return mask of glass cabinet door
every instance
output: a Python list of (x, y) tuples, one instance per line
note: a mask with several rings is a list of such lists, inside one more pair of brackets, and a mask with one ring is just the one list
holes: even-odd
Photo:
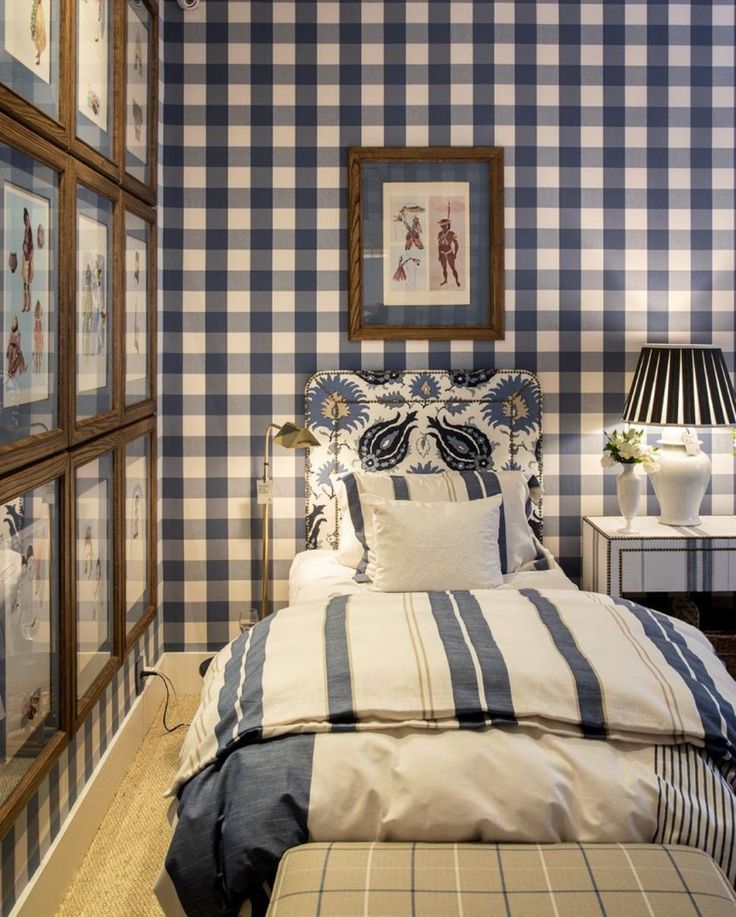
[(76, 422), (90, 420), (113, 409), (113, 330), (113, 201), (85, 186), (80, 185), (77, 192), (76, 259)]
[(59, 730), (59, 562), (59, 509), (61, 494), (60, 482), (56, 480), (3, 499), (0, 508), (0, 625), (2, 632), (0, 663), (0, 804), (7, 799)]
[(0, 308), (0, 329), (3, 363), (0, 373), (0, 455), (13, 450), (24, 441), (52, 431), (59, 426), (58, 393), (59, 187), (59, 173), (25, 153), (8, 145), (0, 144), (0, 207), (3, 215), (0, 221), (2, 288), (2, 304)]
[(49, 135), (58, 142), (66, 141), (66, 99), (63, 94), (62, 57), (66, 58), (66, 47), (62, 35), (63, 16), (67, 14), (65, 0), (1, 0), (0, 6), (0, 102), (12, 116)]
[(127, 174), (146, 186), (151, 184), (152, 117), (153, 113), (151, 75), (155, 71), (152, 66), (155, 50), (152, 46), (153, 18), (144, 0), (127, 0), (126, 13), (125, 123), (124, 142), (125, 150), (124, 167)]
[(125, 478), (124, 489), (125, 567), (126, 575), (125, 596), (126, 618), (126, 634), (130, 634), (146, 613), (151, 603), (150, 588), (150, 460), (151, 456), (150, 437), (147, 433), (126, 444), (124, 464)]
[(148, 222), (127, 209), (125, 216), (125, 408), (151, 398), (150, 365), (150, 311), (151, 307), (149, 254), (150, 250), (151, 227)]
[(76, 690), (78, 715), (80, 703), (113, 657), (114, 649), (114, 594), (113, 585), (114, 555), (113, 500), (113, 453), (107, 453), (77, 468), (75, 476), (76, 526), (76, 583), (77, 683)]
[(115, 5), (113, 0), (77, 0), (76, 5), (76, 136), (94, 150), (109, 160), (114, 157), (113, 140), (115, 87), (114, 62)]

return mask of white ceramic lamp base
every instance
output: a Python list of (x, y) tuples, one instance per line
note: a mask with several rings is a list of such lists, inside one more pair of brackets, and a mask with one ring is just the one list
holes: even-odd
[(711, 463), (709, 457), (701, 451), (693, 455), (689, 455), (684, 444), (660, 441), (658, 459), (660, 470), (650, 475), (660, 508), (659, 522), (666, 525), (681, 526), (700, 525), (700, 507), (711, 476)]

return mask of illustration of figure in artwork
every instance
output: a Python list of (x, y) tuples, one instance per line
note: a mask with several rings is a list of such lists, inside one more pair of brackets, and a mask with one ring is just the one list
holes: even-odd
[(102, 256), (98, 256), (92, 260), (88, 259), (84, 265), (82, 280), (82, 322), (83, 352), (84, 356), (91, 356), (105, 353), (107, 315), (104, 301), (105, 293), (104, 260)]
[[(404, 248), (405, 252), (412, 252), (411, 255), (400, 254), (392, 278), (394, 282), (405, 284), (407, 289), (417, 289), (416, 276), (422, 265), (422, 257), (418, 253), (424, 251), (423, 228), (419, 214), (426, 212), (424, 207), (416, 202), (404, 205), (393, 217), (394, 223), (401, 223), (405, 229)], [(438, 221), (437, 247), (436, 252), (443, 278), (439, 285), (443, 286), (447, 284), (449, 271), (457, 287), (461, 287), (461, 282), (457, 267), (460, 244), (458, 237), (452, 228), (451, 211), (451, 202), (447, 200), (447, 216)]]
[[(26, 345), (30, 337), (32, 344), (31, 372), (40, 375), (44, 370), (45, 341), (44, 324), (44, 307), (37, 295), (32, 311), (34, 280), (36, 276), (35, 261), (36, 248), (44, 249), (46, 233), (43, 224), (38, 224), (35, 241), (29, 209), (25, 206), (22, 211), (23, 226), (20, 250), (21, 258), (19, 285), (16, 273), (18, 266), (18, 249), (10, 250), (7, 265), (10, 274), (6, 287), (8, 294), (6, 304), (10, 325), (5, 351), (7, 378), (14, 381), (28, 371), (29, 365), (24, 352), (24, 333), (20, 323), (25, 322)], [(28, 313), (27, 319), (23, 313)]]

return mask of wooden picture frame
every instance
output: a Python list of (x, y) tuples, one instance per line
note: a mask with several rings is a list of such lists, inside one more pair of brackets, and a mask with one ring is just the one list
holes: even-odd
[[(123, 342), (120, 370), (119, 388), (124, 422), (130, 422), (154, 413), (156, 404), (156, 346), (157, 324), (156, 272), (157, 268), (156, 223), (156, 212), (128, 193), (124, 193), (120, 211), (122, 224), (120, 230), (122, 245), (120, 277), (122, 281), (120, 317), (122, 325), (117, 339)], [(142, 227), (146, 227), (146, 238), (142, 239)]]
[[(119, 240), (121, 199), (118, 187), (83, 164), (74, 163), (73, 223), (71, 233), (73, 255), (68, 276), (70, 312), (67, 325), (69, 339), (74, 345), (69, 347), (68, 373), (70, 382), (69, 419), (72, 443), (77, 444), (114, 428), (121, 422), (119, 381), (121, 356), (118, 344), (121, 326), (119, 278), (121, 257)], [(104, 377), (106, 385), (102, 386), (94, 384)]]
[[(0, 480), (0, 505), (13, 524), (3, 526), (0, 548), (3, 569), (0, 611), (9, 622), (8, 596), (15, 605), (20, 592), (22, 606), (29, 598), (30, 616), (24, 607), (13, 615), (13, 623), (6, 631), (2, 671), (2, 692), (5, 715), (0, 724), (3, 733), (1, 762), (7, 760), (11, 743), (15, 750), (12, 758), (34, 758), (33, 762), (18, 779), (10, 793), (0, 801), (0, 837), (6, 833), (68, 741), (70, 726), (69, 713), (70, 707), (69, 686), (65, 662), (70, 651), (65, 615), (68, 604), (67, 584), (63, 576), (63, 565), (68, 549), (69, 492), (68, 457), (62, 454)], [(20, 702), (18, 728), (12, 730), (14, 702), (8, 695), (6, 684), (10, 677), (10, 657), (19, 655), (13, 650), (12, 632), (18, 631), (21, 639), (31, 643), (44, 637), (43, 611), (37, 610), (48, 605), (49, 685), (47, 697), (41, 684), (34, 688), (40, 654), (27, 649), (18, 656), (18, 671), (23, 673), (16, 700)], [(37, 502), (44, 503), (52, 494), (55, 511), (45, 533), (36, 518)], [(15, 579), (5, 570), (7, 558), (20, 553), (26, 568)], [(33, 521), (29, 521), (25, 497), (32, 494)], [(29, 658), (35, 663), (30, 667), (25, 663)], [(57, 658), (54, 664), (54, 641)], [(35, 548), (32, 556), (28, 547)]]
[(156, 0), (124, 0), (122, 13), (123, 83), (120, 111), (121, 159), (122, 184), (125, 189), (151, 205), (156, 203), (157, 170), (158, 84), (158, 32), (159, 28), (158, 5)]
[(121, 133), (121, 120), (120, 115), (123, 77), (121, 59), (123, 7), (119, 0), (67, 0), (70, 5), (72, 63), (69, 72), (68, 84), (71, 152), (117, 183), (120, 179)]
[[(70, 181), (67, 158), (52, 145), (0, 113), (0, 207), (2, 218), (0, 225), (2, 285), (3, 291), (0, 313), (0, 334), (2, 341), (2, 369), (0, 373), (0, 459), (4, 472), (42, 458), (66, 446), (68, 441), (66, 374), (67, 345), (63, 307), (67, 292), (62, 281), (70, 252), (67, 215)], [(16, 360), (10, 356), (11, 331), (15, 346)]]
[[(82, 446), (72, 454), (70, 476), (72, 523), (68, 569), (70, 584), (70, 601), (68, 618), (70, 655), (70, 679), (72, 702), (70, 719), (76, 731), (120, 666), (119, 613), (119, 568), (117, 562), (117, 546), (119, 539), (119, 468), (118, 435), (114, 434)], [(81, 647), (93, 639), (94, 625), (102, 622), (104, 611), (108, 627), (109, 651), (107, 660), (89, 658), (104, 654), (102, 646), (87, 654), (86, 675), (80, 669)], [(106, 501), (107, 516), (98, 512), (95, 519), (95, 505), (101, 498)], [(97, 470), (107, 473), (98, 479)]]
[(68, 0), (35, 0), (29, 11), (28, 5), (7, 0), (0, 1), (0, 107), (16, 120), (59, 145), (67, 146), (69, 137), (69, 95), (66, 89), (70, 56), (71, 22)]
[(349, 336), (351, 340), (463, 339), (496, 340), (504, 337), (504, 305), (503, 150), (498, 147), (389, 148), (357, 147), (348, 149), (348, 266)]
[[(12, 789), (0, 802), (0, 838), (5, 836), (77, 729), (99, 704), (123, 660), (147, 632), (157, 608), (156, 379), (156, 184), (159, 0), (46, 0), (14, 5), (0, 0), (0, 268), (4, 274), (0, 308), (1, 373), (0, 393), (0, 515), (9, 513), (23, 494), (35, 526), (35, 492), (51, 483), (55, 489), (53, 548), (53, 604), (48, 604), (35, 652), (43, 658), (44, 691), (53, 719), (38, 714), (43, 730), (34, 726), (33, 760), (10, 775)], [(103, 563), (102, 547), (94, 557), (94, 522), (104, 526), (108, 548), (105, 617), (82, 651), (96, 657), (84, 680), (77, 652), (81, 633), (78, 607), (97, 598), (88, 572), (79, 574), (91, 547), (78, 528), (88, 514), (93, 563)], [(105, 41), (106, 121), (95, 130), (95, 111), (79, 118), (82, 82), (94, 83), (80, 64), (80, 34), (94, 57), (100, 51), (89, 28)], [(126, 458), (138, 442), (145, 443), (143, 509), (140, 514), (141, 555), (126, 553)], [(126, 233), (132, 238), (131, 256), (146, 262), (139, 289), (140, 309), (132, 308), (133, 349), (137, 327), (147, 346), (137, 348), (137, 370), (126, 373)], [(134, 96), (126, 68), (131, 60), (148, 96), (145, 128), (139, 125), (143, 172), (126, 161), (126, 105)], [(18, 600), (19, 566), (50, 569), (23, 550), (23, 560), (3, 555), (3, 532), (10, 538), (12, 518), (0, 523), (0, 561), (5, 563), (5, 576), (0, 578), (0, 604), (26, 609), (27, 603)], [(148, 61), (135, 62), (135, 38), (128, 49), (128, 12), (145, 9)], [(133, 618), (126, 622), (126, 581), (139, 559), (145, 584)], [(93, 356), (105, 356), (98, 383), (81, 391), (79, 375), (96, 373), (83, 362)], [(104, 281), (105, 297), (84, 284), (83, 261)], [(8, 677), (20, 683), (0, 646), (0, 698)], [(105, 392), (95, 410), (80, 409), (80, 393)], [(10, 653), (18, 654), (12, 627), (5, 629)], [(3, 709), (0, 719), (0, 752), (6, 747)], [(80, 215), (103, 229), (80, 228)], [(88, 306), (87, 326), (79, 325), (83, 302)], [(107, 508), (95, 517), (94, 503)], [(78, 28), (84, 14), (86, 33)]]
[[(122, 572), (119, 597), (121, 611), (118, 616), (123, 657), (131, 650), (155, 616), (157, 605), (157, 576), (156, 513), (157, 499), (155, 470), (156, 466), (156, 417), (149, 417), (121, 431), (119, 449), (119, 492), (118, 497), (120, 510), (118, 560), (118, 567)], [(137, 473), (134, 467), (142, 458), (138, 446), (145, 444), (145, 461), (147, 465), (145, 477)], [(140, 551), (135, 542), (145, 534), (148, 543)], [(137, 568), (144, 562), (147, 566), (144, 579)], [(144, 479), (147, 487), (147, 494), (140, 493)], [(137, 594), (140, 586), (144, 587), (141, 595)]]

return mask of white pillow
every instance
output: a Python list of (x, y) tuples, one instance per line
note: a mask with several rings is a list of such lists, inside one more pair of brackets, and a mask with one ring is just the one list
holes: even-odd
[(499, 518), (502, 499), (500, 495), (471, 502), (443, 504), (441, 513), (436, 503), (389, 500), (368, 496), (364, 499), (368, 537), (368, 575), (375, 589), (382, 592), (409, 592), (440, 591), (493, 588), (503, 584), (498, 545)]
[(429, 474), (409, 473), (401, 475), (355, 471), (334, 480), (340, 516), (339, 541), (337, 556), (339, 562), (357, 570), (356, 578), (365, 579), (367, 560), (366, 536), (362, 505), (365, 497), (371, 495), (402, 501), (439, 502), (467, 502), (502, 494), (502, 505), (499, 534), (499, 549), (502, 573), (509, 573), (524, 569), (550, 569), (555, 567), (554, 560), (537, 539), (529, 524), (532, 506), (529, 475), (520, 471), (445, 472)]

